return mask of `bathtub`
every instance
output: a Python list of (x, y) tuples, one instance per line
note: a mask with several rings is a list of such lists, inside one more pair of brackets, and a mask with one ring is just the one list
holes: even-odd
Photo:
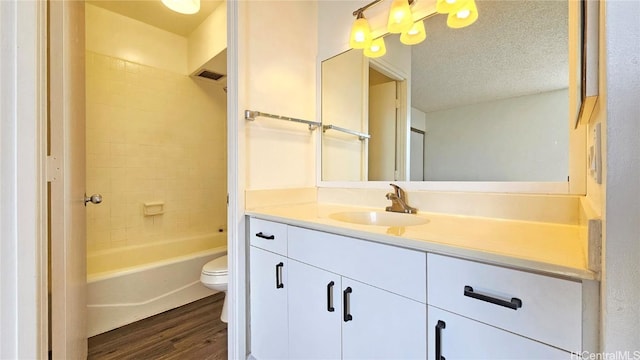
[(226, 254), (226, 233), (202, 236), (146, 245), (134, 246), (92, 253), (87, 255), (87, 295), (88, 337), (93, 336), (159, 313), (184, 305), (215, 293), (201, 284), (199, 280), (202, 266), (209, 261)]

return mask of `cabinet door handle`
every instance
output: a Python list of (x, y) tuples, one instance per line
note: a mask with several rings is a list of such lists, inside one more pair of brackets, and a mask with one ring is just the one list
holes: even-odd
[(327, 284), (327, 311), (330, 312), (334, 312), (335, 310), (334, 306), (333, 305), (333, 288), (335, 284), (333, 280)]
[(515, 310), (522, 307), (522, 301), (518, 298), (513, 298), (509, 301), (474, 292), (474, 289), (470, 286), (466, 285), (464, 288), (464, 296), (470, 297), (476, 299), (494, 304), (505, 307)]
[(284, 265), (283, 262), (281, 262), (276, 265), (276, 288), (284, 288), (284, 285), (282, 281), (282, 270)]
[(435, 360), (445, 360), (445, 356), (442, 356), (441, 341), (441, 334), (442, 330), (446, 328), (446, 323), (439, 319), (435, 327)]
[(275, 236), (273, 235), (267, 235), (261, 232), (259, 232), (254, 235), (257, 236), (257, 237), (269, 240), (274, 240), (275, 238)]
[(351, 287), (347, 287), (343, 292), (343, 316), (344, 322), (348, 322), (354, 319), (350, 313), (350, 294), (352, 293), (352, 289)]

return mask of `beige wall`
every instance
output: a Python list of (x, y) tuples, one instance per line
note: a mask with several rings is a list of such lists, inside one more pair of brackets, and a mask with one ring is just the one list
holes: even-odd
[[(239, 71), (242, 75), (239, 85), (239, 111), (247, 109), (296, 118), (316, 120), (316, 50), (317, 46), (316, 3), (309, 1), (253, 1), (240, 3), (242, 29), (239, 38)], [(251, 190), (315, 186), (316, 170), (316, 144), (319, 130), (309, 131), (305, 125), (258, 117), (254, 122), (244, 122), (246, 169), (246, 189)]]
[[(202, 79), (193, 79), (178, 72), (160, 68), (152, 64), (139, 63), (97, 52), (119, 53), (116, 43), (104, 44), (88, 42), (86, 56), (87, 106), (87, 194), (100, 193), (105, 197), (102, 205), (87, 207), (87, 238), (89, 251), (161, 241), (216, 232), (226, 225), (226, 95), (218, 84)], [(136, 36), (158, 43), (171, 40), (172, 35), (146, 25), (138, 28)], [(166, 211), (163, 215), (143, 216), (143, 203), (164, 201)], [(110, 13), (111, 18), (125, 24), (132, 20)], [(94, 34), (105, 30), (92, 28), (93, 24), (87, 20), (87, 28)], [(155, 55), (141, 49), (144, 53), (141, 59), (153, 59)], [(173, 50), (186, 59), (186, 48)]]
[(226, 2), (222, 2), (188, 37), (188, 72), (192, 73), (226, 48), (227, 28), (226, 14), (227, 10)]
[(157, 68), (183, 74), (187, 73), (187, 53), (188, 42), (186, 38), (151, 26), (93, 5), (87, 4), (85, 8), (86, 28), (86, 48), (96, 52), (114, 57), (148, 65)]

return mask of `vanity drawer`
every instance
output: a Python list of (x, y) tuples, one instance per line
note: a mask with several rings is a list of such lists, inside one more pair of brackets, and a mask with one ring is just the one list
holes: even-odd
[(432, 254), (427, 255), (428, 304), (491, 325), (522, 335), (565, 350), (580, 353), (582, 346), (582, 288), (581, 283), (510, 269)]
[(422, 252), (318, 231), (289, 226), (288, 235), (288, 257), (294, 259), (391, 292), (404, 296), (422, 303), (426, 303), (426, 254)]
[(269, 251), (286, 256), (287, 254), (287, 225), (280, 223), (253, 218), (250, 218), (250, 245)]

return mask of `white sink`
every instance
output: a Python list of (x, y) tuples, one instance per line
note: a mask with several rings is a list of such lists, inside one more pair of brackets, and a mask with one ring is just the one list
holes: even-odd
[(329, 218), (340, 221), (350, 223), (366, 225), (389, 226), (395, 226), (399, 227), (420, 225), (428, 223), (430, 221), (423, 217), (417, 215), (382, 211), (351, 211), (347, 212), (341, 212), (330, 214)]

